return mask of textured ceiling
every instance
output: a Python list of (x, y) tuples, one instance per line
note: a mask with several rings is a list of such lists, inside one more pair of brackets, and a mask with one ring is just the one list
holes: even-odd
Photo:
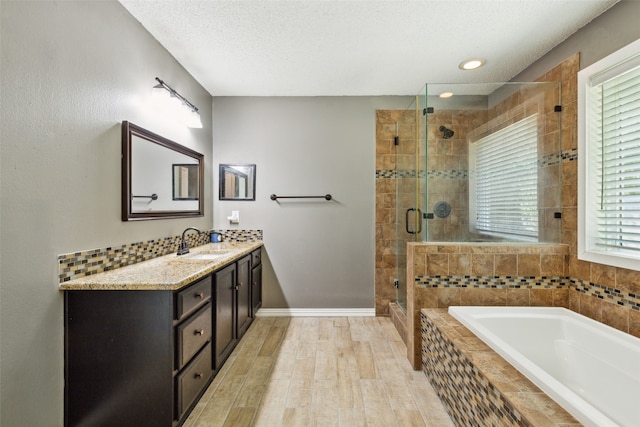
[[(122, 5), (214, 96), (330, 96), (353, 95), (416, 95), (426, 82), (448, 82), (453, 83), (507, 81), (619, 0), (483, 0), (365, 1), (345, 0), (299, 1), (119, 0)], [(483, 68), (473, 71), (460, 71), (457, 66), (463, 59), (482, 57), (488, 61)]]

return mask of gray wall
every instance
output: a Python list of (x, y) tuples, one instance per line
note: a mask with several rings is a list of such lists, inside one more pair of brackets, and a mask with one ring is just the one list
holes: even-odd
[(530, 81), (537, 78), (576, 52), (580, 52), (580, 68), (583, 69), (611, 53), (640, 38), (640, 0), (622, 0), (607, 11), (592, 21), (549, 52), (513, 79), (515, 81)]
[[(256, 163), (257, 169), (256, 202), (218, 201), (217, 189), (214, 195), (214, 227), (230, 228), (226, 218), (234, 210), (240, 210), (240, 229), (264, 229), (264, 239), (268, 260), (264, 276), (264, 308), (374, 308), (375, 196), (375, 109), (404, 109), (412, 102), (412, 97), (302, 97), (280, 98), (214, 97), (214, 163)], [(280, 195), (317, 195), (332, 194), (334, 201), (308, 200), (274, 202), (268, 197), (273, 193)]]
[[(210, 181), (206, 186), (206, 216), (197, 220), (120, 221), (120, 122), (128, 120), (205, 154), (207, 161), (207, 175), (211, 174), (211, 96), (116, 2), (1, 1), (1, 171), (0, 358), (1, 392), (0, 423), (3, 427), (22, 426), (60, 426), (63, 421), (63, 300), (58, 288), (56, 259), (59, 254), (179, 234), (187, 225), (209, 228), (212, 222)], [(149, 98), (156, 75), (165, 80), (201, 108), (204, 129), (188, 130), (158, 119), (143, 103)]]

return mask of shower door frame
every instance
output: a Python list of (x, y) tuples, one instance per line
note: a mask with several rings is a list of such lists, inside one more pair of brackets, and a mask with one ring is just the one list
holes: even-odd
[[(422, 207), (420, 193), (421, 165), (420, 136), (420, 97), (416, 96), (414, 101), (407, 109), (408, 111), (412, 104), (414, 112), (413, 135), (411, 139), (404, 139), (399, 137), (399, 133), (397, 130), (395, 139), (396, 185), (395, 193), (396, 199), (395, 217), (396, 231), (396, 258), (395, 262), (396, 272), (395, 276), (396, 298), (397, 303), (406, 313), (407, 288), (409, 284), (406, 276), (407, 268), (407, 243), (426, 241), (426, 221)], [(408, 150), (403, 150), (401, 144), (412, 144), (413, 148)], [(407, 158), (401, 156), (412, 156), (407, 152), (412, 152), (413, 158), (406, 162)], [(404, 166), (410, 166), (407, 170)]]

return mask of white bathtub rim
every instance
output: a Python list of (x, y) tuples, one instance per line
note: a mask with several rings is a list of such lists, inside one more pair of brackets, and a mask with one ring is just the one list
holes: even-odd
[(577, 315), (595, 323), (595, 327), (607, 326), (565, 308), (557, 307), (508, 307), (464, 306), (449, 306), (449, 313), (477, 336), (491, 348), (511, 364), (528, 379), (579, 421), (588, 427), (619, 427), (619, 425), (599, 410), (587, 402), (566, 386), (532, 362), (527, 359), (518, 351), (484, 327), (480, 325), (473, 324), (464, 316), (464, 312), (471, 312), (474, 316), (482, 317), (485, 310), (499, 308), (522, 312), (529, 312), (538, 316), (548, 317), (562, 315), (570, 316)]

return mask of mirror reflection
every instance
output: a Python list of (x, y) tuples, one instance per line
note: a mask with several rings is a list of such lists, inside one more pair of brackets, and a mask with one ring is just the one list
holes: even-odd
[(256, 164), (220, 164), (219, 169), (219, 200), (255, 200)]
[(122, 125), (122, 171), (122, 221), (199, 216), (204, 215), (204, 206), (202, 193), (204, 172), (204, 156), (186, 147), (125, 121)]
[(173, 164), (173, 200), (198, 200), (199, 188), (199, 180), (198, 182), (199, 169), (197, 164)]

